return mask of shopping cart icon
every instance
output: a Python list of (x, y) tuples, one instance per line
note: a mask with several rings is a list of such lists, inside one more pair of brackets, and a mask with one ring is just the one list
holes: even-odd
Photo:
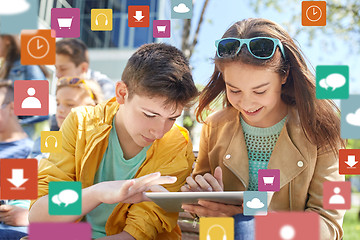
[(166, 24), (165, 26), (157, 26), (158, 33), (162, 32), (165, 33), (166, 28)]
[(57, 18), (58, 24), (60, 29), (62, 28), (66, 28), (70, 29), (71, 27), (72, 22), (73, 18), (73, 17), (69, 18)]
[(274, 176), (270, 176), (272, 177), (263, 177), (264, 184), (267, 185), (273, 185), (274, 181)]

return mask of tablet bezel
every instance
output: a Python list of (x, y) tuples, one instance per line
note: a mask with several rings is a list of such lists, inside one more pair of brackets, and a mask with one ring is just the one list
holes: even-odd
[(227, 204), (236, 205), (241, 206), (243, 202), (243, 191), (226, 191), (224, 192), (146, 192), (145, 195), (149, 198), (155, 203), (166, 211), (171, 212), (182, 212), (183, 210), (181, 207), (182, 204), (197, 204), (199, 200), (205, 200)]

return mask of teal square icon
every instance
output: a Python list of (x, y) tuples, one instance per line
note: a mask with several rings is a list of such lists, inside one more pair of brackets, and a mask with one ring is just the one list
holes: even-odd
[(345, 99), (349, 98), (349, 67), (345, 65), (320, 65), (316, 67), (316, 99)]
[(243, 215), (248, 216), (263, 215), (267, 215), (267, 192), (251, 191), (245, 191), (243, 195), (244, 196), (243, 211)]
[(193, 5), (192, 0), (171, 0), (171, 18), (174, 19), (191, 19), (193, 14)]
[(340, 101), (341, 119), (341, 138), (346, 139), (360, 139), (360, 95), (350, 95), (348, 99), (342, 100)]
[(49, 182), (49, 215), (81, 215), (82, 209), (82, 186), (81, 182)]

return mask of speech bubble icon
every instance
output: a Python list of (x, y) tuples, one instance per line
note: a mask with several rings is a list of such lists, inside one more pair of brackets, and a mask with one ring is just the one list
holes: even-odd
[(61, 202), (59, 199), (59, 195), (54, 195), (52, 198), (52, 202), (60, 206)]
[(334, 73), (327, 76), (326, 80), (326, 84), (334, 89), (331, 90), (333, 91), (337, 88), (344, 86), (344, 85), (346, 82), (346, 80), (344, 76), (340, 74), (336, 73)]
[(69, 189), (68, 189), (61, 191), (59, 194), (59, 200), (63, 203), (65, 203), (65, 207), (69, 206), (68, 205), (73, 203), (77, 201), (79, 197), (76, 191)]

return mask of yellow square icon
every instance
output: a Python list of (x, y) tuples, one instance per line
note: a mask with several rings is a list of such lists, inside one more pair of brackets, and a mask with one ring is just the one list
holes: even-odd
[(41, 134), (41, 152), (44, 153), (52, 153), (57, 152), (57, 153), (62, 151), (62, 132), (60, 131), (42, 131)]
[(199, 239), (202, 240), (234, 240), (234, 218), (230, 217), (221, 218), (219, 217), (202, 217), (201, 219), (200, 217), (199, 235)]
[(111, 31), (113, 26), (113, 21), (112, 17), (113, 13), (112, 9), (91, 9), (91, 30), (94, 31)]

